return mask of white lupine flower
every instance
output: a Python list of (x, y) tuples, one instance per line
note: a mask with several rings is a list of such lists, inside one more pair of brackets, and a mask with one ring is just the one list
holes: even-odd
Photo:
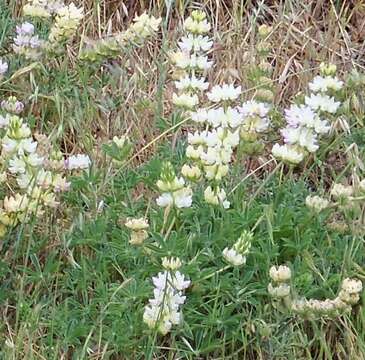
[(156, 184), (159, 189), (160, 190), (164, 192), (173, 192), (179, 190), (183, 188), (185, 184), (185, 181), (183, 177), (181, 177), (179, 178), (175, 176), (171, 181), (158, 180), (156, 183)]
[(223, 84), (222, 86), (218, 85), (214, 86), (208, 94), (207, 92), (207, 96), (210, 101), (217, 103), (217, 102), (226, 101), (232, 101), (236, 99), (240, 96), (241, 92), (241, 86), (236, 87), (235, 88), (233, 84)]
[(178, 271), (165, 271), (159, 273), (157, 276), (152, 278), (153, 283), (155, 287), (154, 292), (154, 298), (149, 300), (149, 305), (146, 305), (142, 320), (152, 329), (157, 328), (158, 331), (164, 335), (170, 331), (173, 325), (178, 325), (181, 321), (181, 315), (179, 311), (180, 306), (185, 302), (186, 298), (183, 294), (183, 291), (190, 286), (190, 281), (186, 280), (184, 276)]
[(200, 51), (206, 52), (210, 50), (211, 49), (213, 45), (213, 41), (210, 40), (209, 37), (200, 35), (196, 36), (192, 34), (188, 34), (186, 37), (182, 37), (178, 44), (180, 48), (183, 52), (188, 52), (188, 53), (192, 52), (196, 53)]
[(331, 191), (331, 196), (333, 196), (335, 198), (346, 198), (350, 197), (353, 193), (353, 187), (351, 186), (347, 186), (340, 184), (334, 184)]
[(292, 145), (297, 144), (306, 149), (310, 152), (314, 152), (318, 150), (319, 146), (317, 143), (317, 137), (316, 133), (312, 130), (308, 128), (304, 127), (295, 128), (287, 127), (283, 129), (282, 128), (281, 133), (284, 139), (284, 142)]
[(148, 221), (146, 218), (140, 217), (142, 218), (128, 218), (125, 224), (126, 227), (134, 231), (144, 230), (148, 228), (149, 226)]
[(228, 127), (235, 128), (241, 125), (243, 121), (243, 116), (239, 113), (237, 109), (230, 107), (229, 106), (226, 110), (222, 107), (215, 109), (210, 109), (207, 113), (207, 117), (206, 121), (214, 128), (219, 127), (224, 127), (222, 128)]
[(178, 95), (175, 93), (174, 92), (172, 100), (175, 105), (183, 108), (190, 109), (190, 110), (194, 108), (199, 103), (199, 99), (197, 95), (196, 94), (192, 95), (186, 94), (185, 93)]
[(338, 91), (342, 88), (344, 83), (336, 77), (328, 76), (323, 77), (321, 76), (316, 76), (312, 81), (312, 82), (308, 84), (310, 90), (314, 92), (320, 92), (324, 93), (328, 92), (328, 90)]
[(184, 187), (184, 188), (174, 191), (175, 192), (164, 193), (157, 198), (156, 201), (157, 205), (161, 207), (175, 206), (178, 208), (186, 208), (191, 206), (192, 204), (192, 191), (190, 187)]
[(246, 257), (238, 253), (235, 249), (231, 248), (232, 249), (225, 248), (223, 251), (223, 256), (227, 262), (228, 262), (234, 266), (238, 266), (242, 265), (246, 263)]
[(272, 266), (269, 271), (270, 278), (275, 282), (286, 282), (290, 280), (291, 278), (291, 271), (289, 267), (282, 265), (281, 265), (277, 267), (276, 266)]
[(215, 180), (219, 181), (228, 174), (229, 169), (228, 165), (220, 164), (218, 165), (208, 165), (204, 166), (205, 177), (209, 180)]
[(206, 109), (202, 108), (199, 109), (198, 108), (195, 112), (191, 112), (190, 114), (192, 122), (193, 121), (197, 123), (201, 123), (201, 124), (207, 121), (208, 113)]
[(9, 171), (13, 174), (22, 174), (26, 172), (26, 164), (24, 160), (19, 158), (16, 156), (9, 160)]
[(230, 202), (226, 200), (226, 194), (224, 190), (225, 189), (220, 189), (218, 186), (214, 191), (211, 186), (209, 186), (205, 189), (204, 194), (205, 201), (209, 204), (216, 205), (217, 205), (221, 204), (225, 209), (229, 208), (230, 204)]
[(290, 286), (287, 284), (281, 284), (277, 286), (274, 286), (270, 283), (268, 286), (268, 291), (271, 296), (279, 298), (283, 298), (289, 296), (290, 294)]
[(329, 206), (329, 201), (321, 197), (316, 195), (317, 196), (307, 196), (305, 201), (307, 207), (316, 211), (319, 212), (325, 209)]
[(341, 104), (340, 102), (336, 102), (334, 98), (327, 95), (319, 95), (311, 94), (311, 96), (310, 97), (306, 96), (305, 99), (305, 103), (314, 110), (317, 111), (321, 111), (335, 114)]
[(184, 77), (177, 81), (175, 81), (175, 87), (179, 90), (189, 90), (189, 89), (202, 91), (207, 90), (209, 86), (209, 82), (205, 82), (205, 78), (196, 78), (193, 74), (191, 77), (189, 76)]
[(186, 149), (186, 156), (191, 159), (194, 160), (199, 160), (201, 156), (204, 151), (203, 147), (201, 145), (197, 147), (191, 146), (193, 145), (188, 145)]
[(5, 128), (9, 125), (10, 117), (10, 116), (11, 115), (7, 114), (4, 116), (0, 115), (0, 128)]
[(40, 156), (36, 153), (31, 153), (25, 158), (28, 165), (29, 165), (32, 167), (38, 167), (42, 165), (44, 161), (44, 158)]
[(201, 177), (201, 170), (196, 166), (190, 166), (186, 164), (184, 164), (181, 170), (182, 175), (187, 179), (191, 180), (192, 181), (198, 181)]
[(184, 29), (191, 33), (196, 34), (204, 34), (210, 31), (211, 26), (210, 23), (208, 23), (206, 19), (199, 21), (194, 20), (192, 17), (188, 17), (184, 22)]
[(181, 54), (176, 60), (176, 65), (177, 67), (185, 70), (186, 69), (190, 69), (207, 70), (211, 68), (213, 64), (213, 62), (208, 60), (208, 56), (198, 56), (195, 54), (190, 55), (188, 54)]
[(45, 171), (44, 169), (40, 169), (40, 170), (36, 176), (36, 184), (40, 187), (44, 189), (47, 189), (52, 185), (53, 181), (52, 173), (49, 171)]
[(3, 205), (6, 212), (10, 213), (21, 212), (25, 211), (27, 209), (29, 202), (27, 195), (22, 195), (18, 193), (14, 195), (16, 196), (5, 196)]
[(262, 102), (258, 102), (254, 100), (252, 100), (244, 103), (239, 107), (239, 111), (243, 114), (244, 117), (258, 116), (262, 118), (267, 116), (269, 111), (270, 111), (270, 108), (268, 104)]
[(65, 160), (65, 167), (67, 170), (84, 169), (88, 169), (90, 166), (91, 162), (89, 156), (82, 154), (71, 155), (68, 159)]
[(291, 146), (286, 144), (282, 145), (278, 144), (275, 144), (272, 149), (272, 153), (274, 157), (285, 162), (291, 163), (292, 164), (296, 164), (300, 163), (303, 159), (304, 158), (304, 154), (303, 153), (298, 151), (294, 148)]
[(0, 60), (0, 76), (4, 75), (8, 70), (8, 63), (5, 61), (1, 59)]

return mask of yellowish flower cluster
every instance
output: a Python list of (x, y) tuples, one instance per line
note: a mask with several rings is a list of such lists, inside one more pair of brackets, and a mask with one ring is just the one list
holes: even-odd
[(134, 18), (133, 23), (127, 30), (119, 34), (103, 39), (96, 41), (91, 45), (82, 50), (80, 57), (81, 60), (96, 61), (101, 61), (105, 59), (115, 57), (122, 53), (123, 48), (129, 44), (140, 45), (147, 39), (155, 35), (159, 28), (161, 22), (161, 18), (156, 18), (145, 13)]
[(44, 18), (48, 18), (54, 15), (57, 10), (63, 7), (64, 7), (64, 5), (63, 1), (55, 0), (28, 0), (27, 4), (24, 5), (23, 10), (23, 14), (27, 16), (34, 17)]
[(147, 229), (149, 228), (148, 220), (144, 218), (140, 218), (136, 219), (127, 219), (125, 226), (131, 230), (131, 237), (129, 241), (130, 244), (135, 245), (141, 245), (148, 237)]
[(281, 265), (277, 267), (273, 265), (270, 269), (269, 274), (272, 281), (268, 286), (268, 291), (271, 296), (277, 298), (285, 298), (290, 296), (290, 287), (289, 283), (291, 278), (291, 272), (290, 268), (286, 266)]
[(72, 38), (75, 34), (83, 17), (83, 8), (77, 8), (73, 2), (67, 6), (62, 7), (56, 12), (55, 22), (50, 30), (49, 39), (51, 46), (56, 44), (58, 45)]
[(304, 299), (294, 300), (291, 306), (291, 310), (305, 317), (309, 318), (319, 316), (328, 316), (332, 317), (340, 315), (346, 311), (350, 311), (352, 306), (356, 304), (359, 300), (362, 289), (362, 282), (359, 280), (346, 278), (342, 283), (338, 296), (334, 299), (317, 300), (315, 299)]
[[(51, 151), (42, 151), (42, 147), (34, 140), (28, 124), (18, 115), (22, 110), (24, 105), (11, 96), (8, 100), (2, 102), (2, 107), (6, 112), (4, 116), (0, 115), (0, 126), (3, 130), (1, 142), (1, 159), (5, 167), (0, 175), (2, 183), (6, 182), (8, 187), (12, 189), (12, 194), (5, 196), (0, 212), (1, 235), (5, 234), (7, 227), (14, 226), (21, 222), (27, 222), (33, 214), (38, 217), (44, 214), (46, 208), (54, 208), (59, 204), (57, 197), (59, 193), (69, 189), (70, 184), (62, 172), (70, 169), (69, 164), (73, 164), (72, 169), (85, 168), (85, 155), (78, 155), (77, 159), (73, 156), (64, 161), (63, 156)], [(19, 192), (14, 192), (17, 187)]]

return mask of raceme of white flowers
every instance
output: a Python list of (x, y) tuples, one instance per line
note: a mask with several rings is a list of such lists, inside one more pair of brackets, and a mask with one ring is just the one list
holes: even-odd
[(329, 133), (331, 125), (328, 119), (334, 116), (338, 110), (341, 103), (335, 99), (332, 95), (339, 91), (343, 86), (343, 82), (334, 76), (337, 68), (332, 65), (322, 65), (321, 69), (323, 76), (316, 76), (310, 84), (309, 82), (309, 88), (313, 93), (305, 97), (305, 105), (292, 105), (289, 109), (285, 110), (285, 118), (287, 125), (281, 132), (284, 143), (283, 145), (275, 144), (272, 149), (273, 155), (280, 160), (292, 164), (297, 164), (301, 162), (308, 153), (313, 153), (317, 151), (319, 147), (318, 141), (320, 137)]
[(185, 289), (189, 287), (191, 283), (181, 272), (177, 270), (181, 265), (180, 259), (176, 258), (164, 258), (162, 263), (165, 270), (163, 272), (159, 272), (157, 276), (151, 278), (154, 286), (154, 297), (149, 300), (149, 304), (145, 306), (143, 317), (143, 321), (147, 324), (149, 328), (154, 329), (164, 335), (171, 331), (173, 325), (179, 325), (182, 321), (182, 316), (180, 308), (185, 302), (186, 298), (183, 294)]
[(65, 176), (66, 171), (86, 169), (90, 166), (90, 160), (88, 156), (80, 154), (72, 156), (64, 160), (63, 155), (57, 152), (45, 150), (43, 145), (34, 140), (29, 125), (19, 116), (25, 105), (14, 97), (10, 97), (0, 103), (4, 113), (0, 115), (0, 126), (2, 130), (1, 147), (1, 154), (6, 170), (1, 175), (1, 181), (8, 183), (13, 190), (18, 186), (19, 192), (5, 197), (3, 206), (0, 210), (0, 235), (4, 237), (7, 227), (15, 226), (20, 222), (25, 222), (33, 215), (40, 216), (44, 213), (46, 208), (55, 208), (59, 203), (57, 197), (60, 192), (67, 191), (70, 185)]

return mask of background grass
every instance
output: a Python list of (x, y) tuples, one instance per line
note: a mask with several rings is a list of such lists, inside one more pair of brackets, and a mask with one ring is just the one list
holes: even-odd
[[(80, 1), (87, 13), (80, 32), (83, 42), (125, 29), (135, 15), (145, 10), (163, 18), (163, 31), (144, 48), (124, 51), (117, 60), (105, 63), (100, 67), (85, 66), (77, 61), (78, 46), (68, 46), (66, 57), (53, 59), (48, 66), (38, 65), (23, 76), (1, 85), (2, 98), (11, 94), (26, 102), (25, 114), (35, 130), (49, 135), (56, 146), (69, 155), (82, 150), (90, 153), (95, 162), (89, 173), (73, 180), (72, 189), (64, 198), (65, 206), (42, 221), (14, 229), (0, 244), (0, 359), (344, 359), (365, 359), (365, 327), (364, 298), (351, 314), (341, 317), (337, 321), (323, 320), (310, 321), (295, 317), (273, 306), (267, 293), (268, 269), (273, 264), (289, 263), (294, 271), (293, 286), (303, 296), (321, 299), (335, 297), (342, 277), (355, 276), (365, 281), (364, 236), (354, 232), (354, 223), (341, 232), (328, 226), (328, 214), (314, 216), (303, 204), (311, 189), (326, 191), (333, 180), (345, 178), (354, 162), (344, 158), (324, 157), (290, 177), (269, 176), (273, 168), (268, 166), (243, 182), (230, 197), (233, 205), (230, 211), (214, 209), (199, 201), (182, 215), (167, 239), (160, 234), (164, 212), (152, 205), (161, 160), (171, 160), (177, 167), (183, 164), (185, 127), (169, 132), (157, 141), (156, 137), (180, 121), (171, 111), (170, 101), (172, 89), (167, 53), (180, 35), (180, 22), (194, 7), (206, 10), (214, 28), (216, 69), (210, 75), (210, 82), (233, 80), (244, 85), (245, 99), (253, 94), (248, 71), (255, 60), (256, 24), (268, 23), (274, 27), (271, 43), (270, 61), (274, 67), (275, 104), (287, 105), (294, 95), (303, 90), (323, 60), (337, 63), (340, 75), (352, 68), (364, 70), (365, 4), (361, 1), (193, 1), (141, 1)], [(183, 310), (184, 320), (182, 325), (163, 338), (148, 330), (142, 320), (143, 309), (152, 292), (151, 277), (161, 270), (160, 257), (180, 256), (184, 262), (183, 271), (192, 281)], [(125, 170), (111, 176), (108, 161), (100, 150), (101, 144), (126, 131), (133, 140), (137, 155)], [(221, 256), (222, 249), (236, 240), (242, 230), (255, 227), (252, 249), (246, 267), (227, 270)], [(22, 1), (10, 1), (0, 6), (0, 55), (8, 57), (15, 25), (20, 19)], [(129, 233), (120, 223), (127, 217), (148, 213), (153, 228), (146, 247), (136, 248), (128, 245)], [(325, 153), (334, 154), (355, 142), (364, 156), (363, 112), (353, 114), (350, 125), (356, 128), (350, 136), (342, 136)], [(237, 161), (226, 187), (231, 189), (266, 160), (265, 156), (261, 159), (243, 159)], [(16, 59), (10, 65), (10, 73), (27, 65)], [(42, 31), (46, 31), (45, 24), (37, 24)]]

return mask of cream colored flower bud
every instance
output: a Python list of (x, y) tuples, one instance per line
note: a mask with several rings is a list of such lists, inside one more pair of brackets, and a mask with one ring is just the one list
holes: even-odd
[(266, 24), (263, 24), (259, 26), (258, 31), (259, 35), (263, 38), (267, 37), (272, 31), (272, 27)]
[(130, 218), (126, 220), (125, 226), (128, 228), (134, 231), (138, 231), (147, 229), (149, 227), (148, 220), (144, 218)]
[(320, 65), (320, 72), (324, 75), (328, 76), (332, 76), (336, 74), (337, 68), (335, 64), (327, 63), (322, 62)]
[(286, 282), (290, 280), (291, 278), (291, 271), (289, 267), (282, 265), (281, 265), (277, 267), (276, 266), (272, 266), (270, 269), (269, 274), (271, 278), (274, 282)]
[(346, 198), (350, 197), (353, 193), (353, 189), (352, 186), (347, 186), (340, 184), (334, 184), (334, 185), (331, 191), (331, 195), (335, 198)]
[(170, 258), (164, 257), (162, 260), (162, 266), (167, 270), (175, 271), (176, 270), (180, 268), (182, 264), (181, 260), (177, 257), (176, 258), (172, 257)]
[(325, 209), (329, 206), (329, 201), (319, 196), (307, 196), (306, 199), (306, 206), (311, 209), (317, 212), (319, 212)]
[(343, 280), (342, 286), (341, 288), (345, 291), (351, 294), (358, 293), (360, 293), (362, 290), (362, 282), (359, 280), (347, 278)]

